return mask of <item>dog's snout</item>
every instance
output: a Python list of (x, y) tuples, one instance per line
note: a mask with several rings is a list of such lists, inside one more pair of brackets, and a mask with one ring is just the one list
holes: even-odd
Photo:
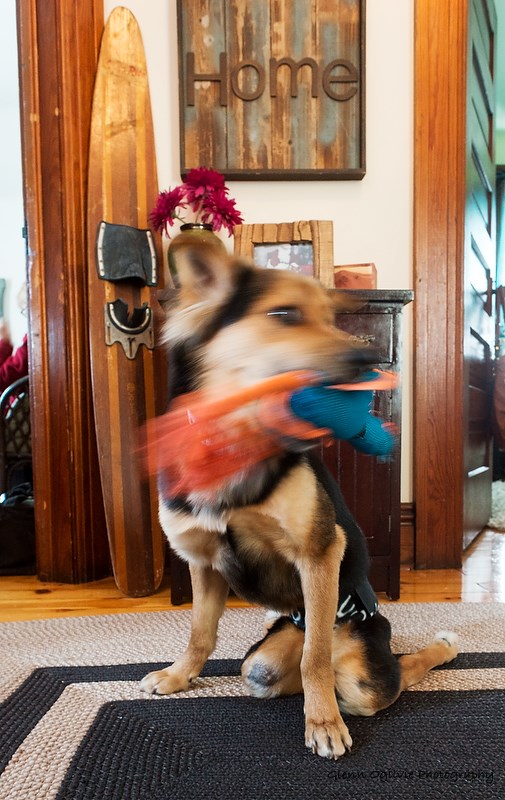
[(344, 356), (338, 362), (337, 370), (329, 372), (328, 379), (331, 374), (331, 380), (336, 383), (352, 381), (360, 377), (363, 373), (376, 366), (384, 362), (384, 357), (380, 355), (376, 348), (364, 344), (361, 348), (354, 340), (352, 349), (349, 349)]

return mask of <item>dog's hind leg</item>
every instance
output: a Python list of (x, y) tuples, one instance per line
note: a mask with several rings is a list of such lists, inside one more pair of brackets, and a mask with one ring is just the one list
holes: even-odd
[[(371, 716), (392, 704), (403, 690), (419, 682), (432, 668), (452, 660), (457, 655), (456, 636), (451, 633), (439, 633), (431, 644), (418, 652), (396, 658), (390, 650), (391, 629), (388, 620), (379, 613), (364, 623), (344, 623), (335, 627), (333, 633), (332, 660), (335, 687), (339, 707), (343, 712), (356, 716)], [(300, 666), (303, 649), (304, 634), (286, 616), (276, 620), (264, 638), (250, 649), (242, 665), (242, 677), (250, 693), (258, 698), (269, 698), (303, 692)]]
[(416, 684), (433, 668), (451, 661), (456, 657), (458, 651), (457, 646), (457, 634), (443, 631), (437, 634), (434, 640), (431, 644), (417, 652), (412, 654), (403, 655), (399, 659), (401, 679), (401, 691)]
[(335, 672), (335, 682), (339, 706), (344, 712), (360, 716), (371, 716), (394, 703), (403, 690), (419, 682), (432, 668), (451, 661), (457, 654), (457, 636), (451, 633), (439, 633), (431, 644), (415, 653), (397, 657), (391, 652), (390, 645), (391, 628), (389, 623), (381, 614), (377, 614), (367, 622), (340, 626), (334, 638), (333, 661)]
[(304, 636), (303, 631), (299, 629), (286, 617), (280, 617), (273, 624), (264, 638), (252, 647), (246, 655), (242, 665), (242, 677), (249, 692), (256, 697), (266, 699), (284, 695), (297, 694), (303, 691), (300, 667), (303, 652)]
[(218, 623), (223, 612), (229, 589), (227, 582), (219, 573), (209, 567), (190, 565), (193, 599), (190, 640), (184, 653), (171, 665), (161, 670), (149, 673), (142, 680), (140, 686), (143, 691), (154, 694), (168, 694), (188, 689), (192, 680), (197, 677), (216, 645)]
[(333, 664), (335, 672), (335, 682), (339, 706), (344, 712), (360, 716), (371, 716), (393, 704), (404, 689), (417, 683), (433, 668), (450, 661), (457, 655), (457, 636), (451, 633), (439, 633), (431, 644), (415, 653), (396, 657), (391, 651), (391, 625), (379, 612), (364, 623), (342, 625), (335, 631), (333, 653)]
[[(332, 657), (333, 683), (340, 709), (347, 713), (358, 716), (369, 716), (391, 704), (399, 696), (401, 683), (399, 663), (390, 651), (390, 639), (391, 631), (389, 623), (382, 615), (378, 614), (364, 623), (347, 622), (334, 627), (332, 639)], [(267, 635), (250, 650), (242, 664), (242, 676), (250, 693), (259, 698), (268, 698), (303, 692), (300, 664), (302, 658), (304, 635), (287, 617), (281, 617), (272, 626)]]

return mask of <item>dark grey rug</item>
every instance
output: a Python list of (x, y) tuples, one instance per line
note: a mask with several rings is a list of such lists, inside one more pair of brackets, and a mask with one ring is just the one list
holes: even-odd
[[(6, 655), (4, 698), (0, 711), (0, 797), (4, 800), (152, 800), (187, 800), (216, 797), (225, 800), (335, 798), (379, 800), (389, 798), (501, 798), (505, 796), (505, 604), (393, 604), (382, 608), (396, 629), (395, 650), (404, 653), (428, 642), (439, 628), (457, 630), (464, 651), (453, 663), (433, 672), (416, 690), (406, 692), (394, 706), (372, 718), (347, 718), (354, 742), (352, 753), (334, 763), (314, 756), (303, 746), (303, 702), (301, 696), (261, 702), (245, 695), (239, 676), (240, 656), (261, 633), (262, 613), (256, 610), (230, 610), (225, 613), (218, 651), (192, 692), (167, 698), (152, 698), (139, 692), (138, 681), (148, 671), (168, 662), (183, 646), (189, 622), (189, 612), (151, 613), (0, 625), (0, 647)], [(157, 660), (134, 661), (135, 654), (143, 658), (149, 650)], [(168, 661), (158, 658), (163, 651)]]

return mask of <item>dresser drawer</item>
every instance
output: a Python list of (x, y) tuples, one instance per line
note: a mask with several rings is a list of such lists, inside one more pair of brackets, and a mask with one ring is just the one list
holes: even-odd
[(378, 352), (378, 363), (391, 365), (394, 361), (393, 330), (393, 316), (389, 314), (352, 313), (354, 314), (336, 314), (336, 325), (341, 329), (363, 340)]

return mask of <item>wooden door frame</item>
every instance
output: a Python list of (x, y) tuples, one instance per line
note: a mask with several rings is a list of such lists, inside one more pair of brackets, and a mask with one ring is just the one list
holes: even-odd
[(40, 579), (73, 582), (87, 581), (108, 573), (110, 568), (99, 476), (91, 401), (87, 327), (87, 294), (85, 216), (88, 142), (92, 92), (100, 38), (103, 28), (103, 0), (76, 3), (72, 0), (17, 0), (23, 175), (27, 240), (27, 273), (29, 320), (29, 359), (38, 568)]
[[(84, 227), (87, 149), (92, 88), (103, 21), (103, 0), (76, 3), (72, 0), (18, 0), (23, 159), (28, 245), (28, 270), (30, 325), (29, 343), (39, 577), (75, 582), (93, 579), (108, 570), (91, 410), (86, 322), (86, 259)], [(414, 232), (415, 317), (414, 444), (417, 567), (459, 566), (461, 562), (461, 536), (463, 525), (463, 236), (465, 181), (465, 127), (467, 0), (415, 0), (415, 103)]]
[(464, 226), (466, 171), (466, 74), (468, 23), (468, 0), (415, 0), (415, 69), (414, 220), (414, 273), (415, 303), (414, 454), (416, 525), (415, 566), (419, 568), (460, 567), (462, 558), (464, 462), (463, 334)]

